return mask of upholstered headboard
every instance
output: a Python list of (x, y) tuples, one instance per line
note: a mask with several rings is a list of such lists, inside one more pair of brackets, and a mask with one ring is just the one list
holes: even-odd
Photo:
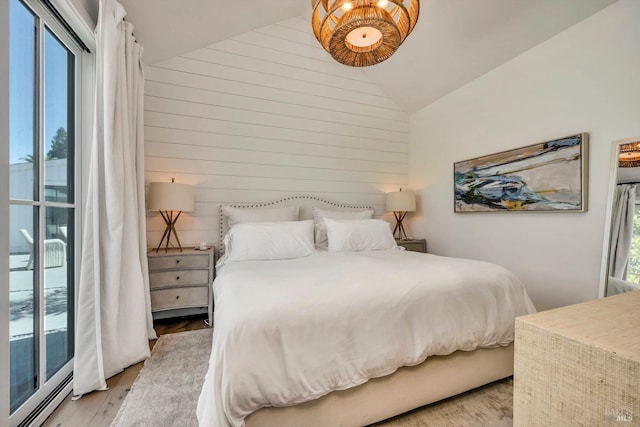
[[(236, 208), (273, 208), (295, 206), (300, 206), (300, 220), (313, 219), (312, 208), (315, 207), (323, 209), (342, 210), (347, 210), (356, 209), (360, 210), (367, 209), (374, 209), (370, 206), (344, 204), (328, 201), (315, 196), (301, 195), (297, 195), (270, 202), (266, 202), (251, 204), (239, 204), (227, 205)], [(228, 225), (223, 211), (223, 207), (220, 205), (219, 214), (219, 239), (217, 247), (219, 255), (223, 255), (224, 249), (221, 244), (228, 230)]]

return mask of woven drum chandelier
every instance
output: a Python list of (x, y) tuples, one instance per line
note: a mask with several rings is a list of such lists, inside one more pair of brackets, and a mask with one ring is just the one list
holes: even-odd
[(619, 159), (619, 167), (636, 167), (640, 166), (640, 142), (633, 142), (635, 143), (623, 144), (620, 146)]
[(374, 65), (387, 59), (396, 51), (413, 29), (418, 19), (419, 11), (419, 0), (312, 0), (313, 9), (312, 24), (314, 34), (323, 47), (337, 61), (346, 65), (358, 67)]

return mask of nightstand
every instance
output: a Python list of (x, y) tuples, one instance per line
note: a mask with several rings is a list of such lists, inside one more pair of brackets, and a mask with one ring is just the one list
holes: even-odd
[(166, 252), (162, 248), (157, 254), (154, 249), (147, 252), (152, 311), (154, 319), (159, 319), (203, 313), (207, 312), (209, 324), (211, 326), (213, 307), (211, 286), (215, 273), (214, 267), (215, 259), (213, 247), (207, 250), (198, 250), (191, 248), (185, 248), (181, 253), (179, 249), (170, 249)]
[(404, 247), (408, 251), (420, 252), (425, 253), (427, 252), (427, 246), (426, 239), (418, 239), (404, 240), (396, 239), (396, 245)]

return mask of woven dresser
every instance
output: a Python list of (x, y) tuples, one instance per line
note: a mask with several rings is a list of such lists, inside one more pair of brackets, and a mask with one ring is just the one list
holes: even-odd
[(635, 426), (640, 425), (640, 290), (517, 318), (516, 323), (514, 374), (514, 405), (513, 412), (514, 426), (581, 426), (622, 425)]

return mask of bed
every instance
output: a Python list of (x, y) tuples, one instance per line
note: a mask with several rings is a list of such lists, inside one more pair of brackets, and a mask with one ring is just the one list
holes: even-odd
[[(292, 221), (275, 219), (270, 225), (261, 213), (252, 217), (248, 208), (233, 212), (249, 215), (237, 222), (221, 218), (221, 231), (227, 252), (221, 254), (222, 263), (214, 283), (215, 310), (213, 347), (208, 371), (197, 408), (200, 426), (359, 426), (369, 424), (509, 376), (513, 374), (513, 318), (535, 311), (520, 281), (509, 271), (493, 264), (404, 251), (395, 247), (388, 223), (370, 218), (374, 210), (325, 202), (317, 198), (297, 196), (259, 208), (285, 209), (296, 205), (299, 211), (290, 213)], [(262, 246), (277, 246), (266, 251), (292, 250), (279, 237), (285, 226), (287, 239), (297, 240), (295, 252), (304, 256), (268, 259), (254, 252)], [(324, 224), (328, 250), (309, 249), (308, 233), (313, 245), (322, 240), (318, 234), (318, 222)], [(312, 207), (328, 216), (312, 221)], [(353, 218), (348, 215), (365, 215), (369, 218)]]

